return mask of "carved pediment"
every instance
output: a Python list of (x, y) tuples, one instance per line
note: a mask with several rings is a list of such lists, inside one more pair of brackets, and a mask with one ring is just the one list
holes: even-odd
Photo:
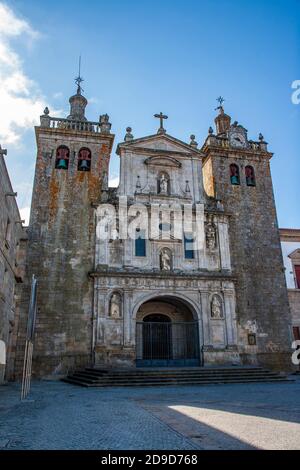
[(294, 261), (299, 260), (300, 260), (300, 249), (298, 248), (292, 252), (287, 256)]
[(154, 135), (132, 140), (124, 143), (119, 144), (117, 148), (117, 154), (119, 154), (122, 149), (129, 149), (134, 152), (140, 152), (145, 153), (149, 152), (149, 155), (162, 154), (166, 155), (167, 153), (174, 154), (182, 155), (182, 156), (194, 154), (202, 156), (201, 150), (194, 148), (188, 144), (167, 134), (159, 135)]
[(161, 156), (157, 155), (159, 156), (155, 156), (147, 158), (144, 163), (147, 165), (155, 166), (170, 167), (175, 167), (179, 168), (182, 166), (180, 162), (176, 159), (174, 157), (166, 156)]

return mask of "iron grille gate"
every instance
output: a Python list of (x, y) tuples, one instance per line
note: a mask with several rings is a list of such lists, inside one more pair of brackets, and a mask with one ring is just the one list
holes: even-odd
[(200, 366), (199, 339), (198, 322), (136, 322), (136, 365), (141, 367), (150, 366)]

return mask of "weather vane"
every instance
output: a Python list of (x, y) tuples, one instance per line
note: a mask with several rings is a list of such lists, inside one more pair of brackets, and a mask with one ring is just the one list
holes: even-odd
[(84, 92), (83, 87), (82, 89), (81, 84), (84, 80), (81, 76), (81, 54), (79, 57), (79, 73), (77, 78), (75, 78), (75, 82), (77, 85), (77, 93), (80, 94), (82, 93), (80, 92)]

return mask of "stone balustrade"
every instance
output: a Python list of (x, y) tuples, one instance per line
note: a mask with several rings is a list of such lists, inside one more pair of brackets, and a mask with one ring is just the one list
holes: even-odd
[(78, 131), (84, 132), (103, 133), (110, 133), (111, 124), (106, 120), (103, 119), (98, 122), (88, 121), (81, 121), (63, 118), (55, 118), (48, 115), (44, 115), (40, 117), (40, 123), (41, 127), (45, 128), (58, 129), (62, 129)]
[[(230, 148), (230, 143), (228, 138), (220, 138), (214, 135), (210, 135), (207, 139), (206, 144), (208, 145), (220, 147), (225, 148)], [(267, 144), (266, 142), (262, 142), (248, 141), (246, 149), (250, 149), (256, 151), (267, 151)]]

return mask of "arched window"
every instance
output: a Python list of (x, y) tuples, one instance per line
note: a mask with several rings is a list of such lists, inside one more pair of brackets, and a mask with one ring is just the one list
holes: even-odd
[(256, 185), (255, 180), (255, 175), (254, 168), (251, 166), (246, 166), (245, 169), (246, 182), (247, 186), (254, 186)]
[(79, 151), (78, 158), (78, 171), (90, 171), (91, 165), (91, 151), (87, 148), (83, 148)]
[(69, 165), (69, 157), (70, 153), (69, 148), (63, 145), (62, 145), (58, 147), (56, 153), (56, 159), (55, 168), (58, 169), (62, 169), (67, 170)]
[(240, 185), (239, 167), (235, 164), (231, 164), (230, 167), (230, 176), (231, 184), (234, 185)]

